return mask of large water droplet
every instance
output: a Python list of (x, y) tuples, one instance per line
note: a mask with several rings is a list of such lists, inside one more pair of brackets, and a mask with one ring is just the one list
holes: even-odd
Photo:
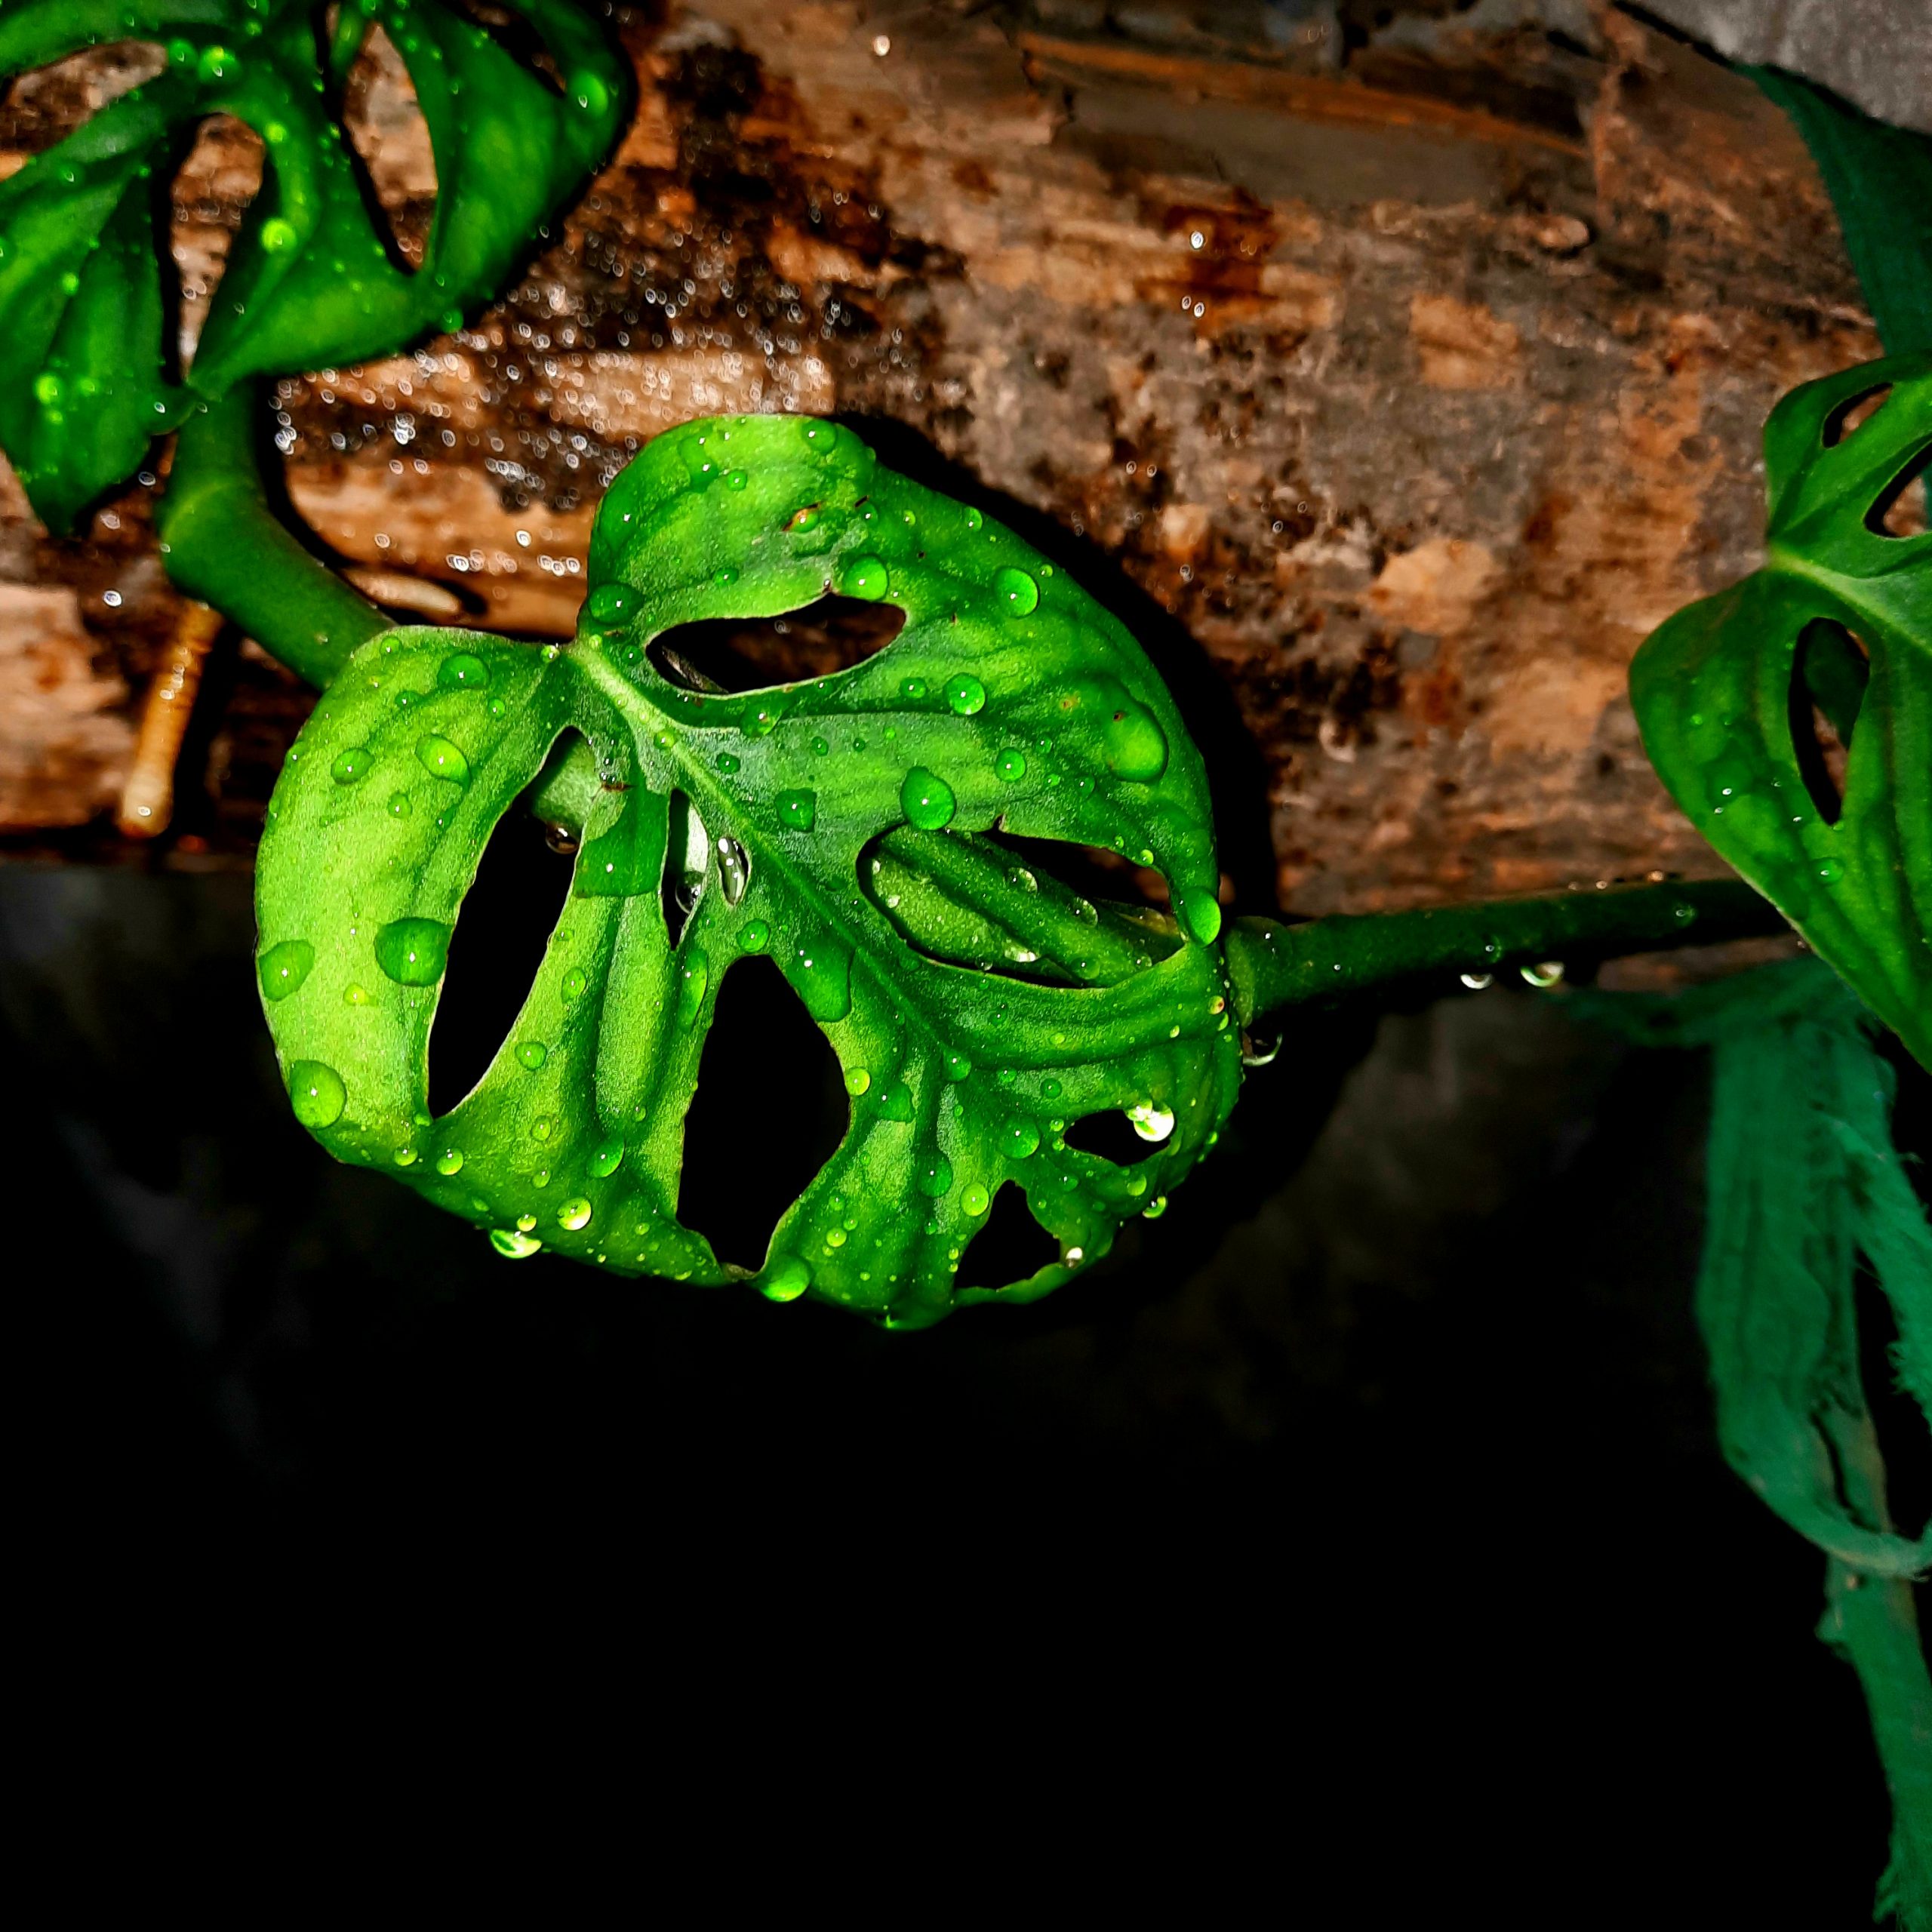
[(408, 986), (426, 986), (437, 983), (445, 969), (451, 929), (442, 922), (424, 918), (406, 918), (383, 925), (376, 935), (374, 949), (377, 964), (391, 980)]
[(1009, 616), (1020, 617), (1030, 614), (1038, 606), (1039, 593), (1037, 583), (1029, 573), (1014, 566), (1003, 566), (995, 573), (992, 582), (993, 591)]
[(547, 1048), (542, 1041), (528, 1040), (518, 1044), (515, 1050), (515, 1058), (525, 1069), (533, 1072), (541, 1069), (547, 1058)]
[(914, 767), (908, 772), (900, 789), (901, 805), (909, 823), (921, 829), (939, 829), (948, 824), (955, 815), (957, 803), (952, 790), (945, 782), (922, 767)]
[(418, 741), (415, 755), (425, 768), (437, 777), (461, 785), (467, 783), (470, 774), (468, 761), (462, 751), (451, 740), (438, 734), (429, 734)]
[(437, 684), (445, 688), (480, 691), (489, 683), (489, 672), (483, 660), (474, 654), (459, 652), (444, 659), (438, 667)]
[(541, 1251), (542, 1242), (517, 1229), (499, 1229), (490, 1230), (489, 1237), (491, 1245), (500, 1255), (514, 1260), (526, 1258)]
[(816, 792), (808, 789), (782, 790), (777, 795), (775, 801), (780, 823), (792, 829), (809, 831), (814, 827), (816, 815)]
[(641, 602), (638, 593), (628, 586), (612, 583), (598, 586), (590, 592), (585, 605), (586, 613), (595, 623), (613, 626), (635, 614)]
[(312, 947), (306, 940), (294, 940), (281, 942), (263, 951), (257, 961), (258, 976), (264, 997), (272, 1002), (285, 999), (298, 990), (312, 971), (315, 956)]
[(587, 977), (581, 969), (573, 968), (566, 971), (561, 980), (561, 991), (563, 999), (568, 1003), (581, 996), (588, 986)]
[(1016, 782), (1024, 777), (1027, 768), (1024, 755), (1017, 748), (1008, 748), (1000, 753), (996, 761), (995, 768), (999, 778), (1009, 782)]
[(334, 758), (330, 768), (331, 777), (338, 785), (348, 786), (358, 783), (367, 775), (371, 763), (370, 754), (365, 747), (355, 746), (344, 750)]
[(1195, 888), (1182, 891), (1180, 898), (1180, 910), (1186, 929), (1201, 943), (1211, 943), (1217, 938), (1221, 928), (1222, 915), (1219, 903), (1212, 894)]
[(758, 1284), (763, 1296), (775, 1302), (786, 1303), (795, 1300), (805, 1293), (812, 1277), (809, 1266), (801, 1257), (790, 1254), (781, 1254), (774, 1257), (759, 1277)]
[(990, 1198), (986, 1189), (977, 1182), (968, 1184), (961, 1192), (961, 1205), (966, 1215), (976, 1217), (985, 1214), (989, 1205)]
[(1128, 1110), (1128, 1117), (1137, 1134), (1143, 1140), (1158, 1143), (1168, 1139), (1174, 1130), (1176, 1118), (1172, 1111), (1149, 1102), (1141, 1103)]
[(331, 1125), (341, 1117), (346, 1106), (346, 1089), (340, 1075), (332, 1067), (317, 1060), (297, 1060), (289, 1067), (289, 1091), (292, 1109), (297, 1120), (305, 1127), (315, 1131)]
[(592, 1205), (587, 1198), (576, 1197), (565, 1201), (558, 1210), (557, 1218), (559, 1225), (568, 1230), (577, 1231), (588, 1225), (592, 1217)]
[(936, 1199), (946, 1193), (952, 1184), (953, 1172), (950, 1162), (944, 1155), (936, 1153), (920, 1161), (915, 1168), (915, 1182), (920, 1192)]
[(1010, 1158), (1020, 1160), (1029, 1158), (1038, 1149), (1041, 1137), (1038, 1128), (1032, 1121), (1023, 1118), (1014, 1118), (1007, 1123), (1002, 1137), (1004, 1150)]
[(878, 557), (869, 554), (860, 554), (844, 560), (835, 575), (835, 587), (841, 594), (867, 601), (876, 601), (884, 597), (890, 584), (887, 567)]
[(592, 1152), (589, 1164), (591, 1173), (598, 1178), (608, 1177), (622, 1162), (625, 1152), (625, 1144), (621, 1137), (613, 1136), (601, 1142)]
[(753, 918), (746, 921), (739, 930), (737, 938), (740, 949), (747, 953), (757, 954), (764, 952), (768, 946), (770, 939), (770, 929), (767, 921), (760, 918)]
[(434, 1164), (438, 1173), (446, 1177), (453, 1176), (461, 1171), (464, 1162), (464, 1157), (460, 1149), (451, 1147), (438, 1156)]
[(947, 679), (944, 687), (944, 694), (949, 708), (957, 714), (965, 717), (975, 715), (983, 709), (987, 699), (985, 688), (979, 679), (968, 673), (958, 673)]
[(1166, 768), (1169, 752), (1168, 741), (1158, 723), (1145, 707), (1131, 698), (1117, 701), (1101, 730), (1103, 756), (1109, 770), (1124, 779), (1146, 783), (1158, 779)]
[(283, 217), (270, 217), (263, 224), (260, 235), (260, 245), (265, 251), (272, 254), (285, 253), (296, 246), (300, 238), (295, 226)]

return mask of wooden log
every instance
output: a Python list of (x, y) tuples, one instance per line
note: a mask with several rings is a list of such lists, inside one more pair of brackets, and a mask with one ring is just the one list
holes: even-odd
[[(1111, 36), (1075, 5), (1004, 10), (690, 0), (662, 19), (620, 12), (641, 105), (621, 149), (513, 291), (472, 328), (387, 361), (285, 382), (277, 397), (292, 498), (346, 563), (445, 586), (479, 623), (537, 635), (571, 628), (593, 509), (615, 469), (662, 428), (697, 413), (773, 408), (844, 412), (894, 460), (1007, 515), (1126, 611), (1183, 697), (1220, 780), (1226, 859), (1248, 904), (1359, 911), (1647, 874), (1721, 870), (1648, 772), (1623, 691), (1635, 645), (1672, 608), (1752, 568), (1761, 549), (1761, 422), (1783, 389), (1878, 352), (1816, 174), (1784, 120), (1745, 82), (1621, 15), (1604, 14), (1589, 45), (1527, 28), (1340, 51)], [(107, 854), (140, 692), (178, 614), (153, 553), (145, 485), (105, 506), (78, 539), (49, 541), (9, 479), (0, 500), (0, 690), (66, 693), (0, 721), (0, 810), (15, 848)], [(247, 651), (210, 675), (209, 716), (180, 774), (177, 851), (243, 862), (304, 694)], [(365, 54), (352, 94), (377, 185), (405, 248), (418, 242), (434, 196), (434, 165), (401, 66), (386, 46)], [(260, 158), (243, 130), (215, 122), (175, 185), (191, 346)], [(0, 115), (0, 169), (46, 142), (136, 69), (108, 52), (17, 84)]]

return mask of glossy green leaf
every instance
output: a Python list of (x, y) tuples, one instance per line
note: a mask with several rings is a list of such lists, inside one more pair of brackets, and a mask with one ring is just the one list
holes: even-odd
[[(1764, 893), (1925, 1063), (1932, 1066), (1932, 534), (1886, 534), (1881, 513), (1932, 448), (1932, 358), (1915, 355), (1871, 365), (1802, 386), (1783, 399), (1767, 424), (1765, 442), (1770, 508), (1765, 565), (1742, 583), (1677, 613), (1645, 641), (1632, 669), (1631, 692), (1647, 752), (1678, 802), (1726, 860)], [(1854, 405), (1889, 383), (1884, 403), (1847, 432), (1842, 426)], [(1847, 744), (1841, 795), (1820, 720)]]
[[(17, 379), (0, 387), (0, 437), (41, 514), (56, 528), (68, 528), (79, 506), (133, 471), (152, 434), (248, 377), (291, 373), (390, 352), (429, 330), (457, 327), (466, 310), (494, 295), (546, 221), (610, 146), (624, 111), (625, 73), (589, 17), (569, 0), (512, 0), (565, 79), (561, 93), (448, 0), (367, 0), (340, 8), (333, 42), (321, 38), (327, 9), (312, 0), (15, 0), (0, 13), (0, 75), (42, 65), (88, 45), (145, 39), (165, 47), (169, 65), (0, 184), (0, 328), (14, 348)], [(232, 244), (218, 295), (183, 386), (168, 380), (176, 319), (165, 312), (158, 264), (167, 259), (169, 181), (198, 123), (217, 112), (238, 116), (263, 137), (265, 181)], [(368, 186), (338, 118), (341, 80), (363, 37), (377, 24), (389, 34), (411, 74), (435, 155), (438, 208), (420, 269), (398, 259), (371, 216)]]
[[(1121, 626), (1006, 529), (887, 471), (851, 432), (811, 418), (699, 422), (660, 437), (618, 479), (599, 512), (582, 629), (561, 651), (457, 632), (388, 632), (352, 657), (298, 740), (275, 793), (257, 888), (263, 998), (298, 1115), (338, 1156), (394, 1172), (518, 1254), (543, 1247), (625, 1271), (721, 1283), (734, 1274), (676, 1219), (685, 1121), (721, 983), (741, 959), (768, 953), (829, 1041), (844, 1068), (851, 1117), (838, 1149), (778, 1225), (758, 1282), (775, 1299), (809, 1293), (909, 1326), (989, 1294), (955, 1281), (999, 1189), (1017, 1186), (1062, 1257), (1003, 1294), (1036, 1296), (1106, 1251), (1124, 1217), (1155, 1208), (1214, 1140), (1238, 1089), (1240, 1054), (1218, 934), (1217, 872), (1203, 766), (1158, 675)], [(427, 1111), (426, 1051), (448, 940), (488, 835), (570, 733), (594, 748), (598, 771), (569, 898), (521, 1014), (476, 1089), (441, 1119)], [(670, 681), (646, 647), (671, 626), (709, 618), (771, 617), (808, 605), (829, 588), (897, 605), (906, 626), (878, 654), (832, 677), (729, 695)], [(1003, 833), (1105, 848), (1159, 869), (1180, 921), (1089, 904), (998, 843)], [(1120, 1165), (1066, 1144), (1073, 1122), (1107, 1111), (1128, 1113), (1148, 1140), (1144, 1158)], [(663, 909), (666, 871), (697, 897), (675, 945)], [(777, 1102), (755, 1088), (733, 1097), (749, 1120)]]

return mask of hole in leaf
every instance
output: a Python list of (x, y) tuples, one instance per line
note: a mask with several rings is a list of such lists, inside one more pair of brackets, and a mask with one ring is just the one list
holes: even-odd
[(957, 1279), (958, 1286), (998, 1289), (1023, 1280), (1060, 1260), (1060, 1243), (1032, 1216), (1023, 1188), (1011, 1182), (998, 1190), (983, 1224), (968, 1247)]
[[(169, 245), (183, 313), (179, 336), (190, 343), (198, 340), (225, 271), (234, 238), (232, 211), (235, 204), (253, 202), (262, 187), (266, 149), (260, 137), (238, 118), (219, 113), (202, 121), (174, 174), (171, 191)], [(175, 343), (171, 339), (164, 344), (171, 355)]]
[(664, 867), (660, 881), (660, 903), (671, 946), (677, 946), (705, 888), (711, 854), (708, 831), (688, 795), (674, 789), (668, 804), (669, 829)]
[(1828, 823), (1836, 824), (1841, 817), (1850, 746), (1869, 675), (1869, 653), (1861, 641), (1841, 624), (1820, 619), (1805, 626), (1795, 654), (1789, 694), (1789, 724), (1798, 763), (1808, 793), (1820, 815)]
[(890, 603), (827, 595), (803, 609), (771, 619), (714, 619), (674, 626), (653, 640), (646, 653), (661, 676), (686, 688), (740, 692), (802, 681), (843, 671), (875, 654), (896, 637), (905, 623), (905, 612)]
[(768, 958), (755, 957), (736, 961), (725, 974), (701, 1060), (697, 1094), (686, 1118), (678, 1217), (686, 1226), (707, 1236), (721, 1260), (753, 1269), (763, 1263), (775, 1225), (830, 1158), (847, 1131), (850, 1106), (836, 1054), (776, 965)]
[(428, 129), (412, 79), (399, 54), (382, 26), (371, 24), (346, 75), (341, 109), (341, 122), (365, 171), (365, 197), (372, 221), (386, 240), (398, 265), (414, 270), (422, 262), (433, 221), (438, 189), (436, 168)]
[(1110, 1109), (1082, 1118), (1069, 1124), (1063, 1134), (1068, 1146), (1124, 1167), (1132, 1166), (1156, 1150), (1155, 1145), (1140, 1136), (1124, 1112)]
[(1823, 427), (1822, 440), (1826, 447), (1834, 447), (1847, 439), (1878, 412), (1892, 394), (1890, 383), (1881, 383), (1861, 391), (1838, 405), (1827, 416)]
[(475, 1087), (505, 1042), (541, 967), (549, 940), (568, 896), (574, 869), (572, 857), (555, 849), (540, 820), (519, 805), (511, 808), (491, 833), (473, 884), (461, 903), (428, 1045), (429, 1106), (438, 1117), (450, 1111)]
[(1896, 477), (1874, 503), (1866, 518), (1866, 527), (1877, 535), (1900, 540), (1922, 534), (1928, 528), (1927, 472), (1932, 462), (1932, 440), (1912, 454)]
[(551, 92), (561, 96), (564, 91), (564, 79), (541, 34), (521, 14), (505, 6), (489, 4), (489, 0), (445, 0), (445, 4), (487, 32), (510, 52), (519, 67), (532, 71)]
[(1035, 870), (1044, 869), (1064, 885), (1090, 901), (1142, 907), (1164, 913), (1169, 911), (1171, 897), (1167, 880), (1159, 872), (1109, 848), (1000, 832), (992, 838)]

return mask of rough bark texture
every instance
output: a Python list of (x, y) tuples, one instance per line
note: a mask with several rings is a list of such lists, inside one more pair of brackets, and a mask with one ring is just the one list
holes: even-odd
[[(1749, 84), (1621, 14), (1478, 32), (1411, 6), (1385, 33), (1245, 12), (1146, 6), (1123, 34), (1100, 5), (894, 7), (697, 0), (618, 16), (641, 78), (641, 109), (620, 151), (509, 297), (473, 328), (383, 364), (287, 383), (278, 399), (294, 500), (346, 560), (448, 584), (483, 623), (535, 635), (572, 626), (592, 510), (609, 476), (641, 442), (691, 414), (771, 408), (838, 411), (863, 422), (884, 454), (1007, 515), (1126, 612), (1177, 687), (1217, 772), (1229, 864), (1244, 897), (1312, 912), (1392, 906), (1649, 872), (1721, 870), (1648, 772), (1623, 692), (1635, 646), (1672, 608), (1753, 566), (1761, 545), (1760, 423), (1784, 388), (1878, 352), (1820, 186), (1792, 132)], [(50, 543), (7, 478), (0, 500), (0, 811), (17, 849), (125, 850), (98, 824), (126, 761), (133, 708), (174, 607), (152, 549), (146, 487), (103, 509), (84, 539)], [(247, 650), (211, 679), (183, 774), (177, 851), (242, 856), (306, 696)], [(249, 136), (212, 124), (177, 183), (178, 238), (190, 342), (257, 165)], [(405, 248), (428, 217), (435, 171), (399, 66), (366, 57), (355, 91), (378, 187)], [(132, 69), (108, 54), (19, 83), (0, 118), (0, 168), (45, 142)]]

